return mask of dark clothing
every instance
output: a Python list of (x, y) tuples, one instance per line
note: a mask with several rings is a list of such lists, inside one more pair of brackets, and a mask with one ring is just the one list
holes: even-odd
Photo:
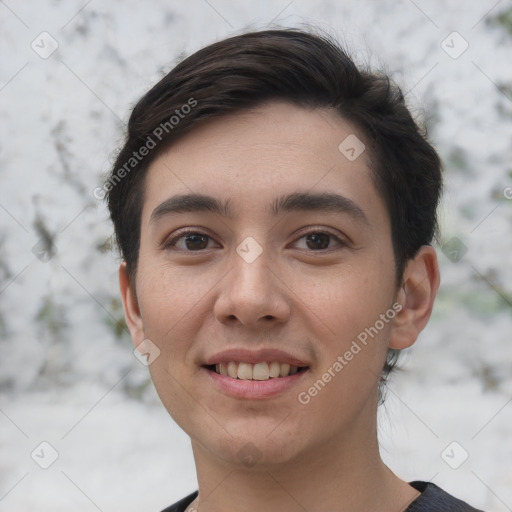
[(408, 507), (405, 512), (484, 512), (479, 509), (477, 509), (447, 493), (433, 483), (416, 481), (409, 483), (412, 487), (421, 492), (421, 495), (412, 502)]
[[(416, 481), (409, 483), (413, 488), (421, 492), (421, 495), (412, 502), (404, 512), (483, 512), (452, 496), (444, 491), (433, 483)], [(187, 507), (197, 496), (197, 491), (177, 502), (161, 512), (184, 512)]]

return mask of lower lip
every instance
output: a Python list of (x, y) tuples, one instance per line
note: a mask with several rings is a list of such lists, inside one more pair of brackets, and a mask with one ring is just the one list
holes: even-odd
[(285, 377), (273, 378), (263, 381), (236, 379), (213, 372), (203, 367), (202, 370), (206, 372), (215, 387), (224, 393), (235, 398), (244, 399), (263, 399), (272, 397), (288, 391), (295, 385), (301, 381), (304, 376), (309, 370), (304, 370), (296, 374)]

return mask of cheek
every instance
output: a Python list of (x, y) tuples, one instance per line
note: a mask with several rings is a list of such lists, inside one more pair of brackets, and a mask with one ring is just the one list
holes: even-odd
[[(318, 346), (321, 346), (319, 366), (314, 376), (315, 380), (322, 379), (318, 386), (322, 391), (311, 389), (312, 394), (317, 393), (323, 397), (319, 402), (324, 400), (347, 404), (357, 401), (357, 396), (366, 397), (377, 385), (386, 356), (394, 312), (392, 308), (393, 293), (392, 280), (395, 276), (384, 273), (376, 261), (374, 265), (368, 263), (349, 272), (332, 276), (323, 283), (324, 289), (328, 290), (327, 300), (317, 297), (315, 307), (317, 314), (322, 320), (318, 332)], [(323, 325), (328, 326), (328, 335), (323, 338), (319, 332)], [(323, 381), (328, 381), (324, 390)], [(323, 379), (322, 375), (330, 371)]]
[(185, 341), (187, 328), (199, 325), (197, 316), (203, 307), (208, 294), (218, 279), (218, 276), (211, 276), (206, 272), (199, 272), (191, 266), (187, 267), (170, 266), (156, 261), (144, 265), (144, 271), (141, 275), (140, 298), (139, 302), (146, 335), (149, 339), (153, 336), (164, 348), (171, 342), (180, 344), (180, 340)]
[(381, 314), (385, 313), (387, 309), (391, 307), (392, 291), (388, 276), (380, 271), (377, 265), (369, 262), (356, 267), (346, 268), (337, 273), (327, 276), (317, 288), (314, 299), (316, 309), (321, 318), (326, 318), (326, 323), (330, 328), (331, 336), (334, 332), (343, 344), (357, 337), (357, 335), (374, 324)]

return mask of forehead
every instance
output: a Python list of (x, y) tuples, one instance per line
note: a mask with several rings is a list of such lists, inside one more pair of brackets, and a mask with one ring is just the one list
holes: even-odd
[(284, 102), (272, 102), (253, 109), (206, 121), (181, 138), (155, 160), (148, 170), (142, 221), (147, 224), (154, 209), (172, 195), (205, 194), (218, 198), (222, 202), (228, 201), (231, 213), (250, 216), (275, 213), (276, 198), (295, 192), (339, 193), (367, 212), (368, 219), (387, 218), (387, 212), (373, 182), (368, 164), (369, 160), (362, 141), (363, 137), (352, 125), (330, 111), (319, 109), (307, 109)]

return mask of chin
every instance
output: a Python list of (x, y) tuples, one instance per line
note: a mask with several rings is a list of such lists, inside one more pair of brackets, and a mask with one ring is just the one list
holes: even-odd
[(205, 444), (213, 455), (241, 469), (255, 470), (262, 469), (267, 469), (292, 462), (299, 455), (301, 442), (300, 436), (279, 428), (274, 420), (271, 425), (267, 422), (249, 426), (242, 429), (240, 423), (236, 434), (230, 435), (225, 432), (221, 433), (217, 439), (209, 439)]

